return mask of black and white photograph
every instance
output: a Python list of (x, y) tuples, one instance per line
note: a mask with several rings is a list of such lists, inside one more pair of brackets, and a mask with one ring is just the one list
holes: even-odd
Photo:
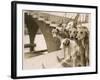
[(57, 76), (70, 75), (90, 74), (97, 73), (97, 44), (97, 32), (97, 7), (95, 6), (90, 6), (82, 5), (84, 6), (78, 5), (52, 4), (46, 3), (18, 2), (14, 1), (16, 2), (12, 2), (12, 13), (15, 17), (12, 17), (13, 36), (12, 35), (13, 41), (14, 46), (13, 44), (12, 61), (12, 68), (13, 66), (12, 72), (12, 76), (13, 78), (36, 77)]
[(34, 11), (25, 11), (24, 9), (23, 13), (24, 17), (24, 33), (23, 40), (24, 44), (23, 55), (23, 69), (39, 69), (51, 68), (76, 67), (82, 67), (89, 66), (89, 45), (90, 21), (90, 14), (88, 13), (78, 13), (58, 12)]

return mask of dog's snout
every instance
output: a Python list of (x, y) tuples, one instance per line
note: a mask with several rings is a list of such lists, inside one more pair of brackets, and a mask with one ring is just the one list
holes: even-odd
[(69, 38), (73, 39), (75, 37), (72, 36)]

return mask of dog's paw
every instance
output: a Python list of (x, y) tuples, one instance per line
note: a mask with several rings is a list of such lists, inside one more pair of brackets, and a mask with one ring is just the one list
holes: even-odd
[(61, 64), (65, 67), (71, 67), (71, 60), (69, 59), (63, 59), (61, 62)]
[(70, 42), (70, 40), (66, 39), (63, 43), (64, 46), (69, 46)]

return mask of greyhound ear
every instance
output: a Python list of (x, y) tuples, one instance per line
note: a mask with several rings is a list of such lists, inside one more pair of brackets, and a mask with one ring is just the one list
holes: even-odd
[(86, 31), (85, 40), (85, 44), (88, 44), (89, 42), (89, 33), (90, 32)]
[(57, 33), (59, 33), (59, 29), (55, 29), (57, 30)]
[(88, 33), (89, 32), (85, 31), (85, 39), (89, 38), (88, 37)]
[(86, 36), (85, 34), (85, 39), (89, 37), (89, 32), (87, 27), (85, 26), (82, 27), (85, 32)]
[(86, 32), (86, 37), (89, 37), (89, 31), (88, 30), (84, 31)]
[(68, 29), (64, 29), (64, 32), (68, 33)]

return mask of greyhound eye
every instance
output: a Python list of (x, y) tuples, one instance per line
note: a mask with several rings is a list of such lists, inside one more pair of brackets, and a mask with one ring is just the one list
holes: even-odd
[(78, 32), (76, 31), (72, 32), (75, 34)]
[(83, 34), (83, 32), (80, 32), (80, 34)]
[(72, 33), (77, 33), (75, 31)]

